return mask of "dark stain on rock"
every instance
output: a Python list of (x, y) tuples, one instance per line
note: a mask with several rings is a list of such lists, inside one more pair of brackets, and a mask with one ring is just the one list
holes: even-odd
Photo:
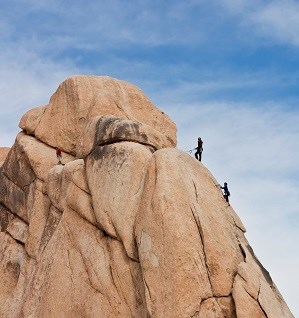
[[(156, 150), (155, 146), (151, 142), (146, 132), (147, 130), (152, 131), (153, 135), (155, 130), (148, 126), (140, 122), (133, 120), (124, 119), (114, 116), (104, 116), (97, 121), (96, 126), (96, 135), (94, 141), (94, 145), (93, 150), (99, 146), (105, 146), (124, 141), (134, 142), (153, 147), (155, 151)], [(96, 160), (104, 156), (103, 155), (107, 154), (107, 149), (103, 149), (98, 148), (93, 152), (93, 156)]]
[(41, 240), (41, 248), (42, 250), (45, 248), (52, 237), (58, 225), (62, 215), (60, 211), (59, 211), (55, 208), (51, 208), (46, 223)]
[(100, 145), (104, 136), (108, 135), (109, 129), (110, 131), (110, 126), (114, 124), (115, 122), (120, 121), (120, 118), (116, 117), (103, 117), (105, 118), (101, 118), (97, 123), (96, 128), (96, 137), (94, 141), (94, 149), (99, 143)]
[(125, 146), (118, 146), (122, 144), (122, 141), (115, 141), (114, 143), (105, 145), (103, 146), (97, 146), (91, 154), (93, 160), (101, 160), (105, 159), (110, 161), (110, 165), (114, 167), (118, 172), (122, 167), (123, 165), (127, 160), (131, 153), (130, 153), (129, 149)]
[(7, 190), (6, 186), (4, 182), (4, 179), (5, 177), (3, 173), (3, 169), (0, 169), (0, 202), (4, 202), (4, 198), (5, 198), (7, 194)]
[(3, 232), (7, 229), (9, 222), (9, 210), (7, 210), (1, 203), (0, 206), (0, 228), (1, 232)]
[(167, 135), (167, 139), (172, 146), (176, 146), (176, 144), (173, 139), (168, 136)]
[(239, 243), (239, 247), (241, 251), (242, 255), (245, 261), (246, 257), (246, 253), (245, 250), (244, 250), (242, 245), (240, 244)]
[(20, 264), (16, 262), (10, 262), (10, 260), (7, 264), (6, 269), (7, 267), (7, 269), (12, 275), (16, 281), (16, 283), (18, 279), (20, 274)]
[(146, 142), (148, 141), (148, 136), (144, 133), (142, 133), (141, 136), (145, 143)]
[(142, 129), (142, 123), (136, 122), (132, 122), (132, 124), (133, 136), (140, 137), (142, 137), (144, 143), (147, 143), (148, 139), (148, 137), (145, 133), (141, 133), (140, 130), (141, 127)]
[[(26, 221), (27, 221), (26, 210), (26, 197), (24, 191), (23, 191), (16, 185), (5, 176), (4, 175), (1, 179), (1, 174), (0, 177), (0, 183), (2, 183), (1, 189), (0, 192), (0, 203), (1, 203), (11, 211), (15, 214), (19, 216)], [(4, 192), (4, 196), (2, 195)]]
[(119, 148), (121, 149), (116, 149), (116, 151), (114, 159), (114, 163), (118, 170), (120, 170), (125, 162), (127, 161), (127, 159), (130, 155), (127, 148)]
[(145, 145), (150, 151), (152, 154), (156, 151), (156, 148), (152, 147), (154, 146), (149, 145)]
[(94, 160), (98, 160), (103, 158), (103, 157), (108, 155), (112, 153), (113, 150), (111, 146), (109, 145), (105, 145), (103, 146), (98, 146), (92, 151), (91, 155)]
[(27, 221), (26, 210), (26, 199), (24, 191), (23, 191), (2, 173), (0, 171), (0, 203), (1, 203), (12, 212), (17, 215), (19, 216), (26, 221)]
[(23, 188), (34, 181), (36, 177), (34, 173), (27, 155), (22, 146), (17, 142), (16, 142), (11, 149), (3, 165), (3, 169), (4, 173), (8, 176), (8, 178), (16, 184), (21, 188)]
[(124, 140), (129, 140), (131, 139), (133, 135), (132, 130), (131, 123), (125, 122), (120, 122), (120, 123), (115, 129), (113, 133), (113, 136), (117, 137), (121, 137)]

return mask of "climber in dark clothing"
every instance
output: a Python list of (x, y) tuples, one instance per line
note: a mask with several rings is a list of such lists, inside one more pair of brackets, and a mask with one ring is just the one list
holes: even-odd
[(198, 139), (198, 146), (194, 149), (196, 149), (195, 158), (200, 161), (201, 161), (203, 148), (203, 142), (201, 138), (199, 136)]
[(228, 189), (227, 183), (225, 181), (223, 188), (220, 184), (220, 188), (223, 190), (224, 194), (224, 196), (225, 200), (229, 203), (227, 204), (230, 205), (229, 200), (230, 193)]

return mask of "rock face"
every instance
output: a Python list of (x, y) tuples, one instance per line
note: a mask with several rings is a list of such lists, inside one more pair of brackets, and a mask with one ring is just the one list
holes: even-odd
[[(0, 317), (7, 318), (89, 317), (180, 318), (188, 317), (209, 318), (274, 318), (293, 317), (269, 274), (257, 259), (244, 235), (245, 227), (232, 208), (227, 206), (214, 178), (203, 165), (188, 155), (176, 149), (176, 125), (152, 104), (136, 86), (107, 77), (78, 76), (66, 80), (61, 84), (48, 105), (35, 108), (24, 115), (20, 123), (22, 130), (10, 151), (0, 148), (0, 251), (2, 256), (0, 260)], [(55, 146), (62, 148), (64, 165), (57, 165)]]
[(134, 120), (151, 127), (158, 133), (160, 132), (169, 141), (165, 144), (170, 147), (176, 145), (176, 127), (168, 117), (155, 107), (139, 88), (131, 84), (108, 77), (86, 76), (77, 76), (68, 79), (60, 85), (47, 106), (38, 107), (26, 113), (20, 121), (20, 127), (28, 133), (34, 135), (43, 142), (53, 147), (57, 146), (66, 152), (75, 155), (77, 154), (79, 144), (77, 140), (81, 138), (86, 127), (94, 116), (114, 115), (122, 119)]
[(7, 156), (10, 149), (11, 148), (5, 147), (0, 147), (0, 167), (1, 167), (5, 160)]

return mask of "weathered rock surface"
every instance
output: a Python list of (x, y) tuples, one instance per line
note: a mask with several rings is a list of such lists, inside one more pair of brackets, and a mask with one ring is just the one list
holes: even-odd
[(20, 127), (28, 133), (33, 134), (42, 141), (53, 147), (58, 146), (63, 150), (74, 155), (77, 155), (78, 139), (81, 137), (86, 126), (92, 118), (96, 116), (111, 115), (117, 116), (123, 119), (135, 120), (141, 123), (146, 124), (164, 135), (170, 146), (176, 146), (176, 128), (169, 117), (155, 107), (139, 88), (131, 84), (108, 77), (88, 76), (77, 76), (68, 79), (61, 84), (46, 107), (40, 107), (25, 114), (20, 123)]
[(8, 147), (0, 147), (0, 167), (1, 167), (5, 160), (9, 152), (10, 148)]
[[(176, 125), (163, 113), (154, 107), (138, 88), (130, 84), (107, 77), (76, 76), (62, 83), (47, 105), (30, 110), (21, 118), (20, 127), (24, 130), (18, 136), (11, 150), (0, 148), (0, 318), (7, 318), (89, 317), (180, 318), (288, 318), (293, 317), (267, 271), (258, 261), (244, 235), (245, 227), (233, 209), (227, 205), (210, 172), (200, 163), (186, 154), (173, 148), (176, 142)], [(55, 145), (63, 149), (63, 165), (57, 165)]]
[(126, 120), (113, 116), (97, 116), (90, 121), (86, 127), (81, 139), (81, 143), (78, 151), (77, 156), (84, 158), (97, 146), (124, 141), (129, 141), (139, 143), (147, 146), (154, 151), (160, 149), (173, 145), (162, 133), (145, 124), (132, 120)]

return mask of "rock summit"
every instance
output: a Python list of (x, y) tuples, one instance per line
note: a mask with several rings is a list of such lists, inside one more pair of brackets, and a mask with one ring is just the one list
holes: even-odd
[[(134, 318), (289, 318), (293, 316), (267, 271), (258, 260), (244, 235), (245, 227), (231, 206), (227, 206), (214, 178), (204, 165), (185, 153), (176, 149), (176, 126), (167, 115), (155, 107), (139, 88), (131, 84), (108, 77), (86, 76), (75, 76), (64, 81), (50, 99), (49, 104), (29, 110), (20, 120), (21, 131), (11, 149), (0, 148), (0, 317), (5, 318)], [(58, 165), (55, 150), (56, 146), (62, 150), (62, 165)]]

